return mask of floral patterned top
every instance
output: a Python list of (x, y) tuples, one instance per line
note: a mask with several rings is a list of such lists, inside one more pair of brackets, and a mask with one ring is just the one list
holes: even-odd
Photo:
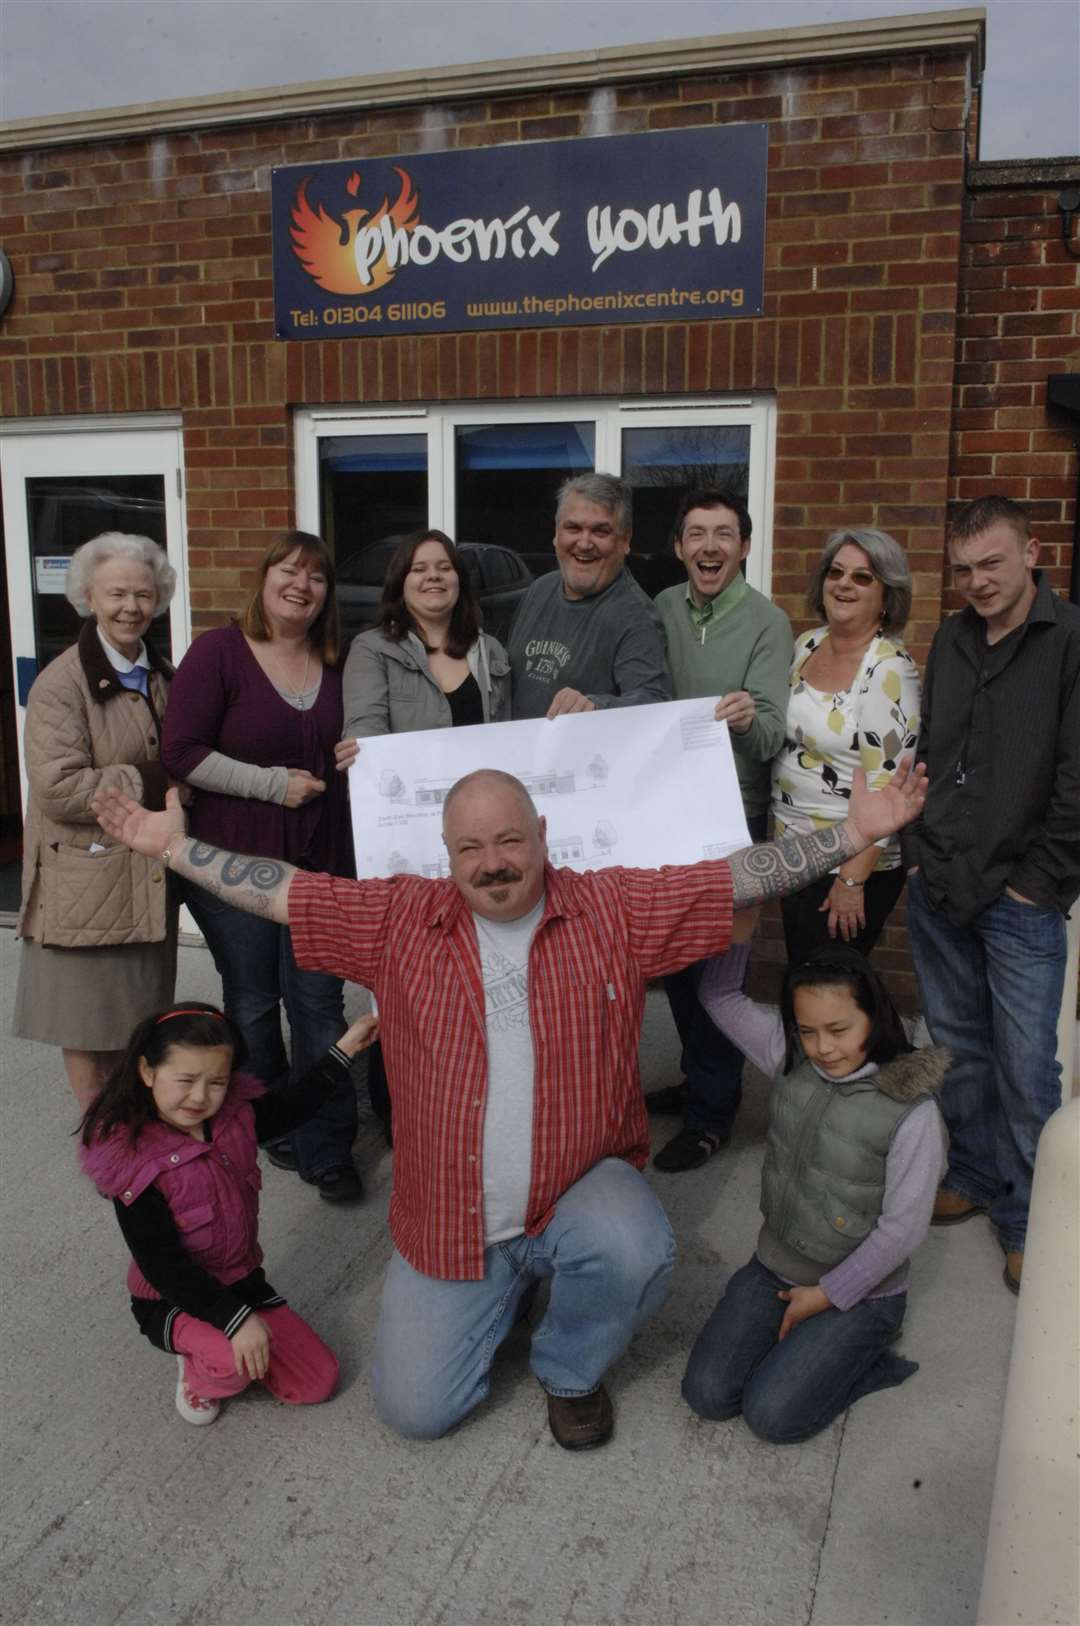
[[(890, 778), (904, 752), (915, 750), (919, 726), (920, 678), (916, 664), (900, 641), (882, 634), (870, 642), (850, 690), (828, 694), (812, 687), (802, 676), (804, 665), (829, 632), (826, 626), (801, 635), (796, 643), (791, 671), (785, 742), (773, 763), (772, 800), (776, 835), (808, 833), (828, 826), (845, 818), (856, 766), (864, 768), (870, 788), (879, 788)], [(882, 842), (877, 869), (893, 869), (900, 864), (899, 840), (895, 836)]]

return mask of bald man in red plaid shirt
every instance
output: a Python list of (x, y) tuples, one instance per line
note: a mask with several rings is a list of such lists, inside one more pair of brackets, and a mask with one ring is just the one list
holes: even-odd
[(177, 797), (157, 815), (110, 791), (96, 804), (103, 829), (235, 906), (289, 924), (298, 963), (353, 980), (376, 993), (394, 1107), (395, 1162), (390, 1224), (395, 1247), (383, 1292), (372, 1379), (382, 1418), (410, 1438), (438, 1438), (488, 1395), (493, 1357), (541, 1279), (551, 1282), (548, 1304), (532, 1334), (530, 1363), (545, 1392), (551, 1433), (567, 1450), (601, 1446), (613, 1432), (613, 1411), (602, 1377), (664, 1297), (676, 1250), (667, 1218), (641, 1173), (650, 1145), (637, 1061), (646, 982), (729, 947), (733, 913), (798, 888), (916, 817), (925, 799), (925, 775), (901, 769), (892, 785), (874, 794), (859, 780), (842, 824), (705, 863), (654, 870), (614, 868), (580, 874), (548, 863), (544, 824), (519, 780), (487, 769), (455, 784), (443, 808), (451, 879), (439, 882), (408, 875), (357, 882), (304, 872), (277, 860), (242, 857), (187, 839)]

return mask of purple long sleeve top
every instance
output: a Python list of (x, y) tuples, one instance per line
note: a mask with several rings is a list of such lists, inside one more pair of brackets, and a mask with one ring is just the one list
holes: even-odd
[(248, 763), (306, 770), (326, 782), (326, 792), (297, 808), (197, 789), (189, 820), (189, 834), (228, 851), (277, 858), (308, 869), (351, 877), (354, 872), (345, 778), (334, 770), (334, 746), (343, 731), (341, 671), (326, 667), (314, 707), (302, 712), (282, 697), (255, 659), (240, 628), (234, 625), (203, 634), (190, 648), (177, 669), (163, 728), (162, 759), (171, 777), (184, 781), (212, 750)]
[[(885, 1296), (907, 1290), (907, 1261), (928, 1232), (935, 1194), (946, 1165), (946, 1135), (943, 1118), (935, 1103), (928, 1099), (914, 1108), (898, 1125), (886, 1158), (885, 1188), (881, 1212), (872, 1232), (846, 1258), (820, 1278), (819, 1285), (836, 1308), (847, 1311), (866, 1297)], [(752, 1002), (741, 990), (750, 945), (740, 943), (722, 957), (710, 960), (699, 985), (699, 998), (714, 1022), (760, 1070), (772, 1078), (781, 1072), (787, 1047), (780, 1014)]]

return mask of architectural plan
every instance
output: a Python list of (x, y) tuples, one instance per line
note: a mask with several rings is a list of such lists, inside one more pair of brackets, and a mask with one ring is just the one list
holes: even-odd
[(436, 878), (449, 873), (441, 826), (442, 804), (453, 783), (476, 768), (499, 768), (523, 781), (545, 821), (551, 863), (581, 870), (617, 865), (648, 867), (718, 858), (749, 843), (727, 725), (713, 720), (714, 700), (697, 699), (574, 714), (565, 717), (380, 736), (362, 740), (349, 779), (357, 873), (360, 878), (407, 872)]

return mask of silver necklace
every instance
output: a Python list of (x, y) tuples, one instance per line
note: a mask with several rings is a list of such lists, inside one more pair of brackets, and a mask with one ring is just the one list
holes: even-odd
[[(304, 698), (308, 688), (308, 678), (310, 669), (311, 657), (310, 647), (307, 647), (305, 657), (305, 663), (302, 682), (299, 691), (292, 689), (288, 683), (277, 685), (283, 697), (288, 703), (301, 711), (305, 709)], [(279, 666), (279, 671), (283, 670)]]

